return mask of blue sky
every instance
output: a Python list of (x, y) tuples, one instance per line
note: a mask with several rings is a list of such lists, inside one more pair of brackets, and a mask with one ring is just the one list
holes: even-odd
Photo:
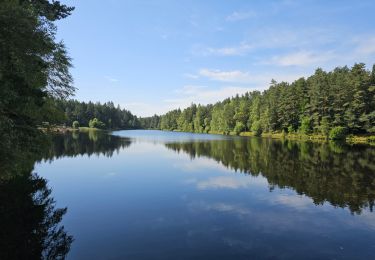
[(253, 90), (262, 90), (267, 89), (272, 78), (278, 81), (292, 81), (300, 77), (311, 75), (318, 66), (327, 70), (344, 65), (352, 66), (356, 62), (365, 62), (369, 69), (375, 61), (375, 1), (321, 1), (317, 0), (305, 1), (286, 0), (282, 1), (260, 1), (168, 0), (110, 0), (104, 1), (62, 0), (63, 3), (77, 7), (72, 16), (58, 23), (58, 38), (63, 39), (73, 60), (72, 74), (78, 89), (74, 98), (84, 101), (112, 101), (140, 116), (159, 114), (178, 107), (184, 108), (193, 102), (203, 104), (212, 103), (234, 95)]

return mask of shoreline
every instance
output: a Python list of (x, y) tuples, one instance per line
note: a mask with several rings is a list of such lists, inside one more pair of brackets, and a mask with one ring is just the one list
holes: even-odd
[[(252, 137), (266, 138), (275, 139), (284, 139), (296, 141), (309, 142), (318, 142), (322, 143), (335, 142), (344, 142), (348, 144), (360, 144), (375, 145), (375, 135), (348, 135), (345, 139), (341, 140), (332, 140), (325, 136), (314, 134), (316, 135), (293, 134), (284, 134), (279, 132), (275, 133), (263, 133), (259, 136), (257, 136), (252, 132), (242, 132), (238, 134), (231, 132), (228, 135), (223, 132), (215, 131), (210, 131), (207, 133), (199, 133), (202, 134), (206, 134), (227, 135), (231, 136)], [(175, 130), (155, 129), (148, 129), (151, 130), (172, 131), (173, 132), (184, 132), (182, 131)], [(185, 132), (188, 133), (196, 133), (194, 132)]]
[[(198, 134), (223, 135), (235, 136), (248, 137), (254, 137), (276, 139), (284, 139), (296, 141), (309, 142), (314, 142), (327, 143), (331, 141), (344, 142), (348, 144), (360, 144), (375, 145), (375, 135), (350, 135), (345, 138), (345, 140), (331, 140), (325, 136), (321, 135), (288, 134), (278, 132), (276, 133), (262, 133), (260, 136), (256, 136), (253, 132), (242, 132), (238, 134), (231, 132), (227, 134), (223, 132), (215, 131), (208, 131), (210, 132), (197, 133)], [(49, 132), (62, 133), (80, 131), (106, 131), (129, 130), (155, 130), (175, 132), (184, 132), (177, 130), (155, 129), (103, 129), (84, 127), (79, 127), (78, 129), (70, 127), (58, 127), (44, 128), (38, 128), (44, 132)], [(186, 133), (195, 133), (197, 132), (185, 132)]]

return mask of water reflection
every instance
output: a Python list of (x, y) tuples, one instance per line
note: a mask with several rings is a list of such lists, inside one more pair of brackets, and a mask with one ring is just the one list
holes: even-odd
[[(319, 143), (285, 141), (256, 138), (225, 138), (216, 137), (212, 139), (198, 136), (190, 140), (191, 135), (183, 137), (181, 142), (177, 142), (179, 136), (166, 137), (166, 133), (159, 134), (155, 137), (168, 148), (174, 151), (187, 153), (192, 158), (204, 156), (215, 160), (227, 168), (255, 176), (262, 176), (266, 178), (271, 191), (276, 187), (293, 189), (299, 194), (309, 196), (316, 205), (328, 202), (335, 206), (349, 208), (352, 213), (360, 214), (363, 208), (368, 208), (372, 211), (374, 206), (375, 194), (375, 149), (369, 146), (352, 146), (336, 143), (323, 144)], [(65, 156), (74, 157), (78, 155), (104, 155), (110, 158), (114, 153), (130, 146), (132, 140), (135, 136), (140, 140), (145, 134), (146, 140), (153, 139), (148, 131), (129, 131), (130, 137), (122, 137), (98, 131), (89, 131), (88, 133), (76, 132), (63, 135), (51, 135), (52, 144), (43, 156), (43, 159), (53, 160)], [(231, 188), (248, 186), (253, 180), (245, 181), (234, 178), (221, 176), (197, 183), (198, 189), (204, 189), (208, 187), (227, 187)], [(189, 164), (189, 167), (198, 166), (195, 164)]]
[(70, 248), (73, 238), (68, 234), (60, 223), (68, 208), (56, 208), (54, 199), (51, 195), (51, 190), (47, 185), (47, 181), (33, 172), (34, 163), (46, 152), (50, 144), (48, 138), (37, 130), (15, 130), (11, 132), (1, 133), (3, 145), (0, 150), (0, 253), (0, 259), (64, 259)]
[[(348, 207), (352, 213), (360, 214), (363, 209), (368, 207), (372, 212), (375, 196), (375, 164), (373, 158), (375, 158), (375, 149), (367, 146), (348, 146), (331, 143), (329, 145), (305, 142), (279, 141), (255, 138), (247, 139), (218, 140), (202, 142), (192, 142), (166, 143), (165, 146), (177, 152), (185, 152), (193, 158), (204, 156), (215, 160), (228, 168), (255, 176), (261, 175), (267, 179), (271, 190), (276, 186), (280, 188), (292, 188), (299, 194), (310, 196), (315, 204), (322, 204), (327, 201), (337, 207)], [(225, 186), (232, 187), (246, 185), (237, 181), (220, 178), (221, 179), (212, 179), (197, 185), (201, 188), (209, 186)]]
[(79, 133), (51, 137), (54, 143), (43, 156), (47, 161), (58, 158), (52, 163), (41, 162), (36, 166), (40, 174), (48, 179), (57, 201), (69, 207), (69, 213), (64, 219), (64, 224), (76, 239), (68, 256), (72, 259), (233, 259), (269, 258), (298, 259), (320, 259), (355, 258), (370, 259), (375, 251), (374, 215), (371, 211), (373, 203), (373, 148), (362, 146), (347, 147), (334, 144), (327, 145), (276, 141), (252, 138), (233, 138), (229, 137), (210, 139), (202, 135), (193, 138), (183, 133), (157, 133), (154, 143), (152, 133), (136, 132), (122, 133), (123, 138), (95, 133), (89, 134)]
[(66, 156), (73, 157), (79, 155), (104, 155), (111, 158), (113, 153), (130, 145), (130, 141), (125, 138), (121, 138), (96, 131), (90, 131), (86, 133), (75, 132), (64, 134), (45, 135), (35, 130), (22, 130), (11, 133), (2, 133), (2, 140), (4, 144), (0, 149), (0, 259), (64, 259), (69, 251), (74, 238), (66, 232), (61, 222), (68, 208), (56, 208), (56, 202), (51, 195), (52, 191), (46, 180), (33, 171), (34, 163), (41, 160), (51, 160)]
[(118, 152), (122, 149), (128, 147), (131, 143), (130, 139), (126, 138), (122, 138), (107, 133), (107, 132), (91, 130), (92, 131), (82, 132), (76, 131), (65, 134), (54, 134), (50, 136), (52, 142), (46, 154), (43, 155), (43, 159), (47, 159), (52, 160), (57, 159), (61, 157), (74, 157), (80, 155), (85, 155), (89, 156), (94, 155), (103, 155), (107, 157), (112, 157), (114, 152)]
[(19, 173), (15, 178), (2, 179), (0, 185), (0, 203), (1, 207), (0, 218), (0, 259), (64, 259), (69, 250), (73, 240), (72, 236), (68, 235), (64, 228), (60, 223), (64, 215), (67, 211), (67, 208), (56, 208), (54, 199), (51, 196), (51, 189), (47, 187), (46, 180), (35, 174), (30, 174), (30, 172)]

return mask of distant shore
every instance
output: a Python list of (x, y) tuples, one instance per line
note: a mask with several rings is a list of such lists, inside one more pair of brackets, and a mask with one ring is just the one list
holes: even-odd
[[(242, 132), (238, 134), (231, 132), (227, 133), (215, 131), (210, 131), (202, 134), (214, 134), (235, 136), (250, 137), (258, 137), (276, 139), (283, 139), (301, 141), (324, 142), (330, 141), (330, 139), (323, 135), (313, 134), (309, 135), (293, 133), (291, 134), (277, 132), (275, 133), (263, 133), (259, 136), (256, 136), (254, 132)], [(75, 128), (69, 127), (58, 126), (47, 128), (43, 127), (39, 128), (43, 131), (49, 132), (62, 133), (78, 131), (104, 131), (127, 130), (132, 130), (130, 129), (100, 129), (96, 128), (84, 127)], [(350, 144), (364, 144), (375, 145), (375, 135), (348, 135), (344, 140), (340, 140)], [(136, 129), (139, 130), (158, 130), (165, 131), (182, 132), (177, 130), (149, 129)]]
[[(234, 132), (229, 132), (228, 134), (223, 132), (214, 131), (210, 131), (204, 134), (213, 134), (226, 135), (235, 136), (252, 137), (256, 137), (276, 139), (283, 139), (301, 141), (323, 142), (334, 141), (323, 135), (313, 134), (309, 135), (301, 134), (294, 133), (290, 134), (280, 132), (272, 133), (263, 133), (259, 136), (256, 136), (254, 132), (242, 132), (238, 134)], [(364, 144), (375, 145), (375, 135), (349, 135), (343, 140), (337, 140), (340, 141), (344, 141), (349, 144)], [(170, 131), (169, 129), (164, 131)], [(159, 129), (153, 129), (156, 130), (161, 130)], [(175, 131), (177, 130), (172, 130)]]
[(39, 129), (45, 132), (63, 133), (69, 132), (80, 131), (113, 131), (111, 130), (101, 129), (97, 128), (83, 127), (76, 128), (70, 127), (56, 126), (52, 126), (54, 127), (40, 127)]

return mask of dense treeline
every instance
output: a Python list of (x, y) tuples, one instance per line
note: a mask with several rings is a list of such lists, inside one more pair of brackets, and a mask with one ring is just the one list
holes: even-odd
[(18, 128), (33, 127), (44, 121), (58, 121), (60, 116), (53, 102), (53, 98), (66, 98), (73, 93), (75, 89), (72, 84), (72, 78), (69, 71), (71, 65), (64, 44), (55, 40), (56, 30), (55, 21), (67, 17), (74, 8), (65, 6), (56, 1), (51, 3), (46, 0), (3, 0), (0, 5), (0, 106), (0, 130), (9, 131), (8, 127)]
[(140, 126), (141, 128), (146, 129), (160, 129), (160, 118), (162, 117), (155, 114), (154, 116), (150, 117), (144, 117), (139, 118)]
[[(140, 123), (137, 117), (129, 111), (125, 109), (121, 109), (120, 106), (115, 107), (114, 102), (107, 102), (103, 104), (90, 102), (86, 103), (75, 100), (63, 100), (59, 99), (61, 100), (56, 100), (57, 106), (61, 111), (64, 111), (65, 115), (65, 120), (60, 123), (64, 123), (67, 126), (72, 126), (73, 122), (77, 121), (79, 126), (87, 126), (100, 128), (117, 129), (132, 129), (140, 127)], [(92, 124), (96, 121), (96, 122), (100, 122), (103, 124), (97, 123), (96, 125)]]
[(141, 119), (142, 127), (169, 130), (174, 130), (192, 132), (219, 132), (223, 133), (251, 131), (259, 135), (263, 132), (273, 132), (277, 131), (294, 132), (305, 134), (320, 134), (328, 136), (330, 130), (339, 127), (348, 133), (358, 134), (375, 133), (375, 65), (370, 72), (365, 67), (365, 63), (355, 64), (352, 68), (344, 67), (338, 67), (329, 73), (321, 69), (317, 69), (314, 74), (306, 79), (302, 77), (290, 84), (286, 82), (278, 83), (272, 79), (270, 88), (263, 92), (255, 91), (226, 99), (213, 105), (202, 106), (193, 104), (184, 110), (177, 109), (169, 112), (159, 117), (155, 116)]

